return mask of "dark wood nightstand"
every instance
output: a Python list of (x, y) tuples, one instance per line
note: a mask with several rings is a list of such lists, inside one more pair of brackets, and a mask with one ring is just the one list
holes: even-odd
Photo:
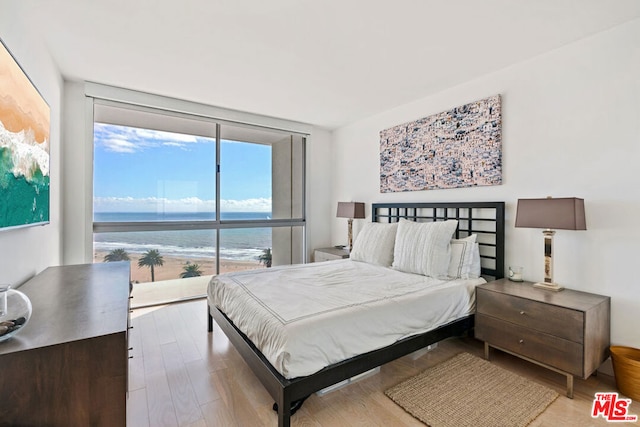
[(573, 377), (588, 378), (609, 355), (610, 333), (610, 297), (567, 289), (560, 292), (555, 292), (534, 288), (532, 282), (511, 282), (507, 278), (481, 285), (476, 288), (475, 337), (485, 342), (485, 358), (489, 359), (490, 346), (499, 349), (567, 376), (567, 396), (573, 399)]
[(330, 247), (326, 248), (319, 248), (314, 251), (314, 262), (326, 261), (333, 260), (344, 259), (349, 258), (349, 252), (343, 248)]

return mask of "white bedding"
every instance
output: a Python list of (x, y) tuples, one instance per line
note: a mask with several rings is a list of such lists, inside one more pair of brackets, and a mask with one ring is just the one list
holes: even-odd
[(223, 274), (212, 278), (208, 288), (208, 302), (226, 314), (240, 330), (244, 332), (278, 371), (287, 378), (309, 375), (329, 365), (369, 351), (384, 347), (406, 337), (425, 332), (472, 313), (475, 305), (475, 286), (484, 283), (484, 279), (440, 280), (361, 262), (339, 260), (325, 262)]

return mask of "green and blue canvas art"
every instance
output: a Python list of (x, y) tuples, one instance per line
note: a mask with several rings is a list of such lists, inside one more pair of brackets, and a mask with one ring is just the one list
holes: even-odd
[(50, 208), (49, 143), (50, 109), (48, 105), (4, 45), (0, 43), (0, 228), (27, 226), (49, 222)]

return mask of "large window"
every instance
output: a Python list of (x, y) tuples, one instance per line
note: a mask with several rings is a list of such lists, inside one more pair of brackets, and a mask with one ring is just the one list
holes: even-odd
[(203, 295), (210, 275), (225, 272), (304, 262), (304, 137), (299, 134), (233, 123), (221, 123), (209, 118), (198, 118), (141, 108), (104, 103), (94, 105), (94, 262), (109, 262), (123, 259), (131, 261), (135, 305), (146, 305)]

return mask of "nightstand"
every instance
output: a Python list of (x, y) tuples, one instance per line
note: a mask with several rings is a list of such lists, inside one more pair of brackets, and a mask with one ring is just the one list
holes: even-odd
[(314, 262), (317, 262), (333, 260), (344, 259), (349, 258), (349, 253), (346, 249), (333, 247), (329, 247), (327, 248), (319, 248), (314, 251)]
[(587, 379), (609, 355), (610, 325), (610, 297), (567, 289), (560, 292), (555, 292), (534, 288), (531, 282), (512, 282), (507, 279), (502, 279), (476, 287), (475, 337), (485, 342), (485, 358), (489, 359), (490, 346), (496, 348), (565, 375), (567, 379), (567, 396), (573, 398), (573, 376)]

